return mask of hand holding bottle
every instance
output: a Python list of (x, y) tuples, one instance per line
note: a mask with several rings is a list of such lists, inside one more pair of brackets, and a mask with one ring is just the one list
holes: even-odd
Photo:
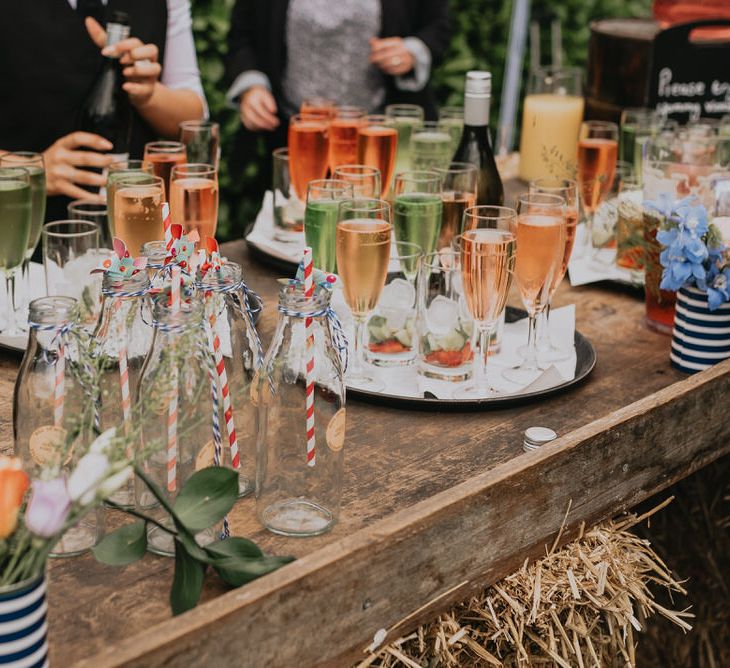
[(86, 28), (91, 38), (105, 56), (118, 56), (120, 64), (125, 66), (122, 72), (126, 80), (122, 87), (127, 93), (133, 105), (140, 107), (146, 104), (152, 97), (161, 74), (161, 65), (157, 62), (158, 56), (158, 47), (154, 44), (145, 44), (137, 38), (131, 37), (122, 40), (111, 46), (106, 46), (107, 38), (107, 33), (94, 18), (86, 17)]
[(105, 177), (98, 171), (90, 171), (85, 167), (101, 168), (108, 167), (113, 160), (112, 156), (97, 152), (110, 150), (113, 144), (99, 135), (86, 132), (74, 132), (60, 138), (43, 152), (46, 175), (47, 192), (49, 196), (62, 194), (75, 199), (89, 199), (103, 201), (103, 197), (79, 186), (91, 186), (97, 188), (105, 185)]

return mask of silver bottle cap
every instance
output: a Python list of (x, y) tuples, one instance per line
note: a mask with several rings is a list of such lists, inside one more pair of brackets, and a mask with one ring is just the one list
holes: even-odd
[(481, 98), (491, 98), (491, 73), (486, 71), (468, 71), (466, 77), (465, 94), (470, 97)]
[(543, 445), (552, 441), (557, 438), (556, 432), (549, 428), (536, 426), (528, 428), (524, 433), (523, 446), (524, 451), (527, 452), (537, 449)]

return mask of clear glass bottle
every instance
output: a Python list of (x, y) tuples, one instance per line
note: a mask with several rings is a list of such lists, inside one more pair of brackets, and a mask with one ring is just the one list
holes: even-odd
[(163, 273), (161, 271), (164, 266), (164, 261), (167, 254), (166, 243), (164, 240), (148, 241), (143, 244), (140, 255), (147, 258), (147, 263), (146, 268), (151, 287), (151, 293), (159, 292), (164, 286), (165, 281)]
[[(224, 434), (223, 464), (239, 469), (239, 490), (241, 497), (254, 491), (256, 459), (256, 408), (252, 401), (252, 387), (263, 358), (260, 341), (254, 325), (253, 311), (258, 305), (258, 298), (253, 295), (250, 303), (248, 290), (244, 287), (241, 266), (231, 261), (220, 266), (220, 270), (197, 271), (196, 288), (205, 303), (205, 314), (210, 339), (209, 346), (214, 345), (214, 337), (218, 340), (220, 353), (225, 369), (225, 379), (228, 383), (228, 392), (224, 392), (221, 374), (217, 374), (221, 399), (221, 428)], [(226, 419), (226, 407), (224, 403), (225, 394), (230, 402), (232, 421)], [(236, 438), (235, 447), (231, 447), (229, 426), (234, 429)], [(239, 467), (235, 466), (233, 454), (238, 451)]]
[[(78, 318), (78, 305), (76, 299), (60, 296), (37, 298), (29, 306), (29, 341), (16, 381), (13, 404), (14, 450), (23, 463), (23, 468), (34, 477), (44, 475), (53, 477), (70, 472), (93, 438), (94, 406), (82, 383), (83, 375), (79, 373), (80, 355), (88, 355), (87, 351), (81, 348), (76, 337), (67, 333), (66, 328)], [(76, 526), (67, 531), (54, 548), (51, 556), (71, 556), (79, 554), (94, 546), (103, 533), (103, 512), (91, 511)]]
[[(136, 398), (140, 413), (142, 466), (147, 475), (165, 495), (168, 502), (173, 505), (178, 493), (194, 472), (216, 463), (216, 445), (213, 427), (213, 402), (211, 388), (212, 365), (203, 324), (204, 306), (200, 300), (183, 301), (177, 313), (168, 305), (167, 294), (155, 298), (153, 309), (153, 343), (142, 370)], [(143, 482), (137, 478), (135, 485), (137, 509), (163, 522), (170, 520), (161, 509), (158, 502)], [(173, 537), (162, 529), (148, 524), (148, 549), (158, 554), (174, 555)], [(198, 534), (198, 543), (205, 544), (215, 540), (221, 535), (221, 527), (214, 527)], [(169, 424), (173, 410), (177, 416), (172, 439)]]
[[(102, 288), (103, 299), (101, 315), (93, 336), (93, 352), (100, 370), (99, 422), (101, 431), (114, 427), (125, 430), (131, 419), (131, 401), (135, 393), (144, 359), (150, 348), (152, 337), (147, 296), (150, 288), (149, 278), (144, 270), (120, 280), (104, 274)], [(112, 502), (130, 508), (134, 502), (133, 480), (126, 484), (111, 497)]]
[[(329, 315), (330, 290), (317, 286), (313, 298), (305, 298), (301, 283), (292, 283), (281, 290), (279, 300), (279, 321), (270, 347), (266, 355), (254, 399), (258, 406), (256, 500), (257, 514), (262, 524), (273, 533), (292, 536), (314, 536), (328, 531), (338, 519), (341, 499), (345, 429), (345, 395), (342, 364), (334, 338), (335, 330)], [(314, 365), (310, 380), (313, 387), (313, 439), (307, 439), (312, 427), (307, 420), (307, 360), (313, 357)], [(307, 346), (306, 318), (311, 318), (312, 347)]]

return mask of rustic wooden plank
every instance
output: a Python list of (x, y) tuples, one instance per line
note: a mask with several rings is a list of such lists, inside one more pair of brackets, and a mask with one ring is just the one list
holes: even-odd
[(304, 666), (332, 660), (368, 643), (377, 629), (389, 627), (425, 602), (449, 590), (436, 607), (443, 607), (472, 588), (506, 575), (523, 555), (548, 542), (563, 520), (568, 501), (573, 501), (569, 523), (592, 522), (629, 507), (730, 450), (730, 429), (723, 400), (730, 388), (730, 361), (673, 385), (573, 431), (538, 452), (524, 454), (317, 551), (239, 591), (230, 592), (177, 619), (162, 624), (78, 664), (84, 666), (220, 665), (232, 659), (244, 666)]

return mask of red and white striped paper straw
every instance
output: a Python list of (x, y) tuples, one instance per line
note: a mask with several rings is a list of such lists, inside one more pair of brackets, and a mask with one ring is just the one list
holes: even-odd
[(115, 302), (114, 306), (117, 319), (117, 334), (119, 342), (119, 363), (120, 387), (125, 434), (127, 433), (129, 422), (131, 415), (131, 404), (129, 384), (128, 358), (127, 351), (127, 334), (124, 316), (121, 312), (122, 306), (122, 299), (118, 298)]
[(58, 354), (55, 367), (54, 400), (54, 427), (62, 427), (64, 409), (65, 383), (65, 351), (63, 343), (59, 343)]
[(170, 243), (172, 240), (171, 228), (171, 224), (170, 207), (168, 202), (164, 202), (162, 205), (162, 214), (164, 234), (164, 238), (168, 251), (171, 244)]
[[(167, 490), (173, 493), (176, 489), (177, 457), (178, 445), (177, 438), (178, 416), (178, 394), (179, 376), (178, 376), (178, 360), (174, 358), (171, 381), (172, 387), (168, 409), (166, 466), (167, 470)], [(171, 313), (179, 313), (181, 306), (180, 286), (181, 280), (181, 269), (179, 265), (173, 265), (171, 272)]]
[[(316, 463), (315, 440), (314, 393), (314, 346), (313, 321), (312, 317), (305, 317), (306, 346), (306, 384), (305, 389), (306, 403), (306, 458), (308, 467), (314, 467)], [(304, 249), (303, 260), (304, 292), (306, 299), (311, 299), (314, 293), (313, 274), (313, 258), (311, 246)]]
[[(217, 317), (216, 319), (215, 309), (212, 309), (209, 318), (213, 347), (214, 361), (216, 370), (221, 387), (221, 391), (225, 422), (229, 441), (231, 456), (232, 468), (240, 470), (240, 459), (231, 401), (230, 390), (219, 338), (216, 329)], [(210, 299), (210, 292), (206, 297)]]

